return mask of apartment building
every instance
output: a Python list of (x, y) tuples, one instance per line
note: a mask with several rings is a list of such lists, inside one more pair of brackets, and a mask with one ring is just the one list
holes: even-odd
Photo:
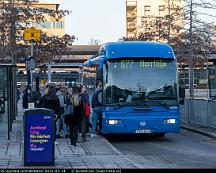
[[(184, 24), (183, 13), (184, 0), (126, 0), (126, 36), (128, 37), (132, 37), (139, 34), (141, 32), (145, 33), (152, 32), (159, 32), (163, 29), (168, 31), (169, 29), (169, 35), (175, 34), (176, 32), (180, 32), (181, 28), (183, 28)], [(172, 27), (173, 25), (177, 26), (178, 25), (177, 29), (173, 29)], [(167, 18), (169, 14), (172, 18)], [(177, 20), (173, 18), (175, 17), (178, 19)], [(177, 14), (178, 12), (178, 16), (177, 18)], [(165, 27), (167, 28), (162, 28)]]

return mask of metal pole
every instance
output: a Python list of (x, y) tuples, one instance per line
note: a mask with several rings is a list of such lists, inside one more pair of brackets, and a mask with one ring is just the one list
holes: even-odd
[(193, 8), (193, 0), (191, 0), (190, 3), (190, 23), (189, 34), (190, 46), (190, 50), (189, 65), (189, 88), (190, 98), (194, 98), (194, 74), (193, 59), (193, 47), (192, 32), (193, 22), (192, 24), (193, 20), (193, 10), (192, 12)]
[[(32, 40), (31, 45), (31, 56), (33, 59), (33, 50), (34, 42)], [(33, 74), (32, 76), (32, 70), (30, 70), (31, 78), (31, 89), (33, 85), (33, 76), (32, 78)]]
[(34, 43), (35, 42), (31, 41), (31, 57), (33, 57), (33, 49)]
[(11, 50), (12, 64), (16, 64), (15, 51), (16, 39), (15, 41), (16, 37), (15, 39), (16, 35), (16, 30), (15, 21), (14, 17), (15, 19), (14, 8), (14, 0), (11, 0), (10, 3), (11, 10), (10, 21), (11, 25), (10, 28), (11, 26), (10, 30), (11, 28), (10, 34)]
[(48, 83), (51, 83), (51, 65), (49, 60), (48, 67)]
[(171, 15), (170, 17), (171, 13), (171, 9), (170, 0), (168, 0), (168, 16), (169, 14), (168, 23), (168, 31), (167, 42), (170, 43), (170, 37), (171, 23)]
[[(33, 80), (33, 73), (31, 69), (30, 72), (30, 97), (32, 100), (32, 94)], [(31, 43), (31, 56), (33, 59), (33, 51), (34, 47), (32, 46), (34, 46), (34, 42), (32, 40)]]
[(8, 125), (7, 123), (8, 127), (8, 133), (7, 137), (8, 135), (8, 140), (10, 140), (10, 112), (11, 114), (10, 109), (10, 103), (11, 105), (10, 100), (10, 89), (9, 91), (10, 83), (9, 72), (10, 74), (9, 69), (8, 67), (7, 69), (7, 113), (8, 115), (7, 119), (8, 123), (7, 121)]

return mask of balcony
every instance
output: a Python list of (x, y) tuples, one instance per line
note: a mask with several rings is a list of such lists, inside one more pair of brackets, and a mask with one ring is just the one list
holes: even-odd
[(135, 12), (127, 12), (127, 20), (130, 21), (136, 20), (137, 16), (137, 13)]
[(136, 9), (137, 7), (137, 1), (126, 1), (126, 3), (127, 11)]
[(127, 37), (134, 37), (136, 34), (136, 32), (130, 32), (128, 30), (127, 34)]
[(136, 22), (131, 22), (127, 24), (127, 31), (130, 31), (131, 32), (136, 30), (137, 26)]

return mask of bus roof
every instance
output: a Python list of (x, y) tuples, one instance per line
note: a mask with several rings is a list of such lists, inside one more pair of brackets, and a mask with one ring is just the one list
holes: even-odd
[(102, 48), (103, 49), (104, 49), (107, 59), (121, 58), (124, 57), (134, 57), (132, 58), (141, 57), (147, 57), (151, 58), (151, 57), (175, 59), (175, 57), (172, 49), (169, 45), (165, 43), (155, 42), (135, 41), (123, 41), (119, 42), (109, 42), (103, 45)]
[(157, 42), (136, 41), (121, 41), (117, 42), (109, 42), (102, 45), (98, 53), (93, 56), (87, 61), (83, 64), (86, 65), (101, 64), (102, 61), (103, 63), (104, 58), (110, 60), (108, 59), (128, 58), (134, 58), (132, 59), (141, 58), (156, 58), (171, 59), (175, 59), (174, 53), (172, 49), (169, 44)]

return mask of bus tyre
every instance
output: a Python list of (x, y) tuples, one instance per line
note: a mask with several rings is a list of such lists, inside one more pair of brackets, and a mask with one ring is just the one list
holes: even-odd
[(155, 136), (158, 137), (164, 137), (165, 135), (165, 133), (155, 133)]

